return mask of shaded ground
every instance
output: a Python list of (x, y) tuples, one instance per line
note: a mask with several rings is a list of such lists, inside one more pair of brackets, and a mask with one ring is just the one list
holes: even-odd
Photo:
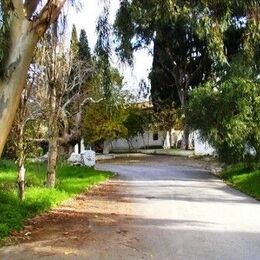
[(19, 244), (15, 246), (4, 247), (0, 252), (0, 259), (35, 259), (39, 257), (54, 259), (61, 259), (65, 258), (78, 259), (105, 259), (109, 254), (110, 247), (116, 246), (122, 251), (122, 255), (118, 250), (117, 259), (124, 259), (125, 253), (129, 252), (129, 256), (135, 256), (136, 249), (132, 242), (138, 242), (138, 238), (128, 234), (128, 230), (124, 226), (129, 224), (131, 212), (131, 207), (129, 207), (129, 199), (125, 196), (120, 184), (115, 181), (111, 181), (103, 185), (95, 188), (90, 192), (79, 196), (67, 202), (61, 207), (48, 213), (43, 214), (27, 222), (24, 230), (18, 233), (14, 233), (7, 241), (8, 245)]
[(55, 259), (260, 259), (260, 204), (256, 201), (239, 192), (228, 187), (220, 180), (203, 169), (208, 166), (208, 162), (188, 159), (164, 156), (149, 156), (145, 157), (116, 160), (99, 164), (99, 168), (121, 173), (117, 178), (100, 187), (95, 188), (91, 193), (83, 194), (68, 202), (58, 209), (49, 213), (44, 214), (28, 222), (24, 231), (14, 235), (10, 242), (18, 241), (18, 245), (4, 248), (0, 250), (0, 259), (34, 259), (38, 258)]

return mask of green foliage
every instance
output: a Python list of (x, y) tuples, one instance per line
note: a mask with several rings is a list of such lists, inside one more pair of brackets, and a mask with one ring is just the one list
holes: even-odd
[[(123, 123), (127, 116), (127, 113), (125, 109), (126, 105), (126, 101), (129, 97), (128, 91), (122, 91), (122, 77), (117, 69), (110, 66), (109, 62), (104, 72), (104, 66), (99, 67), (97, 72), (92, 79), (92, 83), (95, 89), (93, 90), (92, 97), (97, 100), (100, 100), (97, 103), (91, 102), (86, 106), (83, 123), (83, 133), (84, 139), (86, 144), (94, 144), (98, 142), (102, 142), (105, 140), (112, 140), (116, 138), (126, 136), (127, 130), (124, 126)], [(97, 61), (97, 67), (100, 63), (100, 61)]]
[(184, 16), (180, 16), (170, 23), (164, 24), (159, 28), (157, 30), (154, 42), (154, 58), (152, 70), (150, 74), (151, 84), (151, 94), (153, 103), (155, 107), (161, 109), (164, 107), (169, 108), (177, 108), (181, 105), (184, 106), (187, 102), (187, 95), (189, 90), (197, 86), (204, 81), (206, 81), (211, 73), (212, 65), (213, 61), (210, 58), (205, 38), (201, 39), (197, 36), (195, 30), (192, 28), (190, 19)]
[(134, 137), (140, 134), (142, 134), (147, 130), (148, 130), (151, 124), (152, 117), (150, 111), (145, 109), (133, 107), (129, 109), (127, 118), (126, 119), (123, 123), (127, 130), (127, 139), (133, 138)]
[[(49, 189), (44, 186), (46, 175), (47, 166), (44, 164), (35, 164), (31, 163), (26, 166), (27, 170), (26, 181), (26, 199), (21, 203), (16, 194), (15, 185), (9, 185), (15, 183), (17, 174), (15, 164), (9, 161), (0, 161), (0, 181), (1, 185), (0, 194), (0, 240), (7, 236), (14, 230), (19, 230), (22, 226), (24, 220), (58, 205), (62, 202), (70, 197), (82, 192), (94, 185), (104, 181), (113, 175), (107, 172), (101, 172), (88, 168), (76, 166), (63, 165), (59, 165), (57, 172), (58, 178), (58, 183), (56, 189)], [(9, 187), (4, 190), (3, 191), (2, 186)]]
[(91, 54), (89, 45), (87, 35), (85, 30), (81, 30), (80, 35), (79, 41), (78, 44), (78, 56), (80, 60), (84, 60), (89, 61), (91, 60)]
[[(241, 52), (245, 52), (246, 45), (251, 45), (247, 48), (252, 60), (252, 53), (259, 53), (259, 44), (258, 35), (259, 29), (258, 8), (255, 1), (226, 1), (222, 0), (216, 1), (207, 0), (199, 1), (174, 1), (168, 0), (164, 1), (152, 0), (148, 1), (136, 0), (125, 0), (121, 2), (114, 26), (118, 42), (117, 51), (122, 60), (132, 63), (133, 52), (141, 48), (151, 47), (153, 41), (153, 67), (150, 76), (152, 101), (157, 111), (170, 108), (175, 109), (182, 107), (184, 121), (187, 117), (185, 108), (189, 101), (188, 92), (206, 82), (211, 78), (218, 79), (225, 77), (234, 56)], [(186, 130), (188, 129), (187, 121), (183, 122)]]
[(104, 94), (106, 98), (110, 98), (111, 96), (111, 91), (112, 85), (110, 69), (111, 41), (110, 33), (111, 31), (111, 27), (109, 21), (109, 7), (105, 4), (103, 12), (100, 16), (97, 22), (96, 30), (98, 35), (96, 44), (95, 48), (95, 52), (97, 56), (97, 63), (100, 70), (100, 74), (102, 81), (102, 85), (104, 92)]
[(5, 146), (3, 151), (2, 158), (9, 159), (17, 159), (16, 151), (15, 140), (16, 139), (12, 138), (12, 134), (10, 133)]
[(76, 26), (73, 24), (71, 36), (70, 43), (70, 47), (71, 53), (73, 57), (73, 58), (77, 56), (79, 51), (79, 47), (77, 32)]
[[(40, 147), (35, 143), (28, 140), (41, 136), (40, 130), (40, 126), (39, 122), (35, 121), (31, 121), (26, 124), (24, 131), (24, 147), (23, 145), (26, 154), (26, 158), (34, 158), (43, 155), (43, 151), (41, 147)], [(19, 122), (17, 117), (13, 125), (10, 133), (8, 137), (7, 142), (4, 148), (3, 152), (2, 157), (6, 159), (16, 160), (18, 156), (17, 152), (18, 152), (17, 146), (19, 145), (18, 138), (19, 129), (17, 129)]]
[(174, 109), (170, 107), (164, 107), (163, 109), (159, 110), (153, 112), (152, 116), (153, 126), (154, 130), (166, 132), (171, 130), (173, 128), (177, 130), (177, 129), (181, 129), (183, 125), (182, 110), (183, 109)]
[(226, 169), (221, 173), (221, 177), (229, 183), (229, 184), (243, 192), (248, 194), (258, 199), (260, 199), (260, 170), (253, 170), (253, 171), (247, 167), (247, 165), (240, 163), (241, 164), (234, 165)]
[(127, 117), (126, 110), (121, 106), (116, 106), (108, 101), (104, 100), (96, 104), (90, 104), (86, 109), (83, 126), (84, 132), (83, 134), (85, 143), (90, 144), (94, 144), (101, 141), (108, 140), (113, 140), (117, 138), (124, 137), (127, 135), (127, 130), (123, 123)]
[(247, 25), (244, 32), (245, 40), (250, 46), (256, 43), (259, 38), (259, 4), (254, 0), (249, 0), (245, 1), (241, 0), (236, 1), (232, 0), (224, 0), (214, 1), (210, 0), (192, 1), (180, 1), (164, 0), (166, 1), (152, 0), (148, 1), (138, 0), (133, 1), (125, 0), (121, 3), (114, 26), (119, 45), (118, 52), (123, 59), (131, 60), (133, 51), (148, 45), (154, 38), (156, 32), (164, 25), (174, 24), (176, 20), (182, 17), (190, 24), (190, 28), (193, 28), (197, 35), (201, 39), (207, 39), (207, 47), (213, 59), (221, 63), (226, 62), (227, 58), (225, 53), (224, 42), (224, 34), (230, 25), (233, 17), (238, 17), (242, 18), (249, 17)]
[(255, 161), (260, 159), (260, 111), (259, 107), (260, 97), (260, 86), (258, 82), (237, 76), (232, 76), (222, 82), (216, 87), (210, 82), (199, 88), (193, 91), (188, 111), (189, 119), (189, 124), (195, 129), (199, 129), (202, 137), (210, 142), (216, 149), (219, 155), (220, 159), (228, 163), (238, 162), (246, 159), (244, 155), (246, 146), (253, 147), (256, 151)]
[[(73, 95), (75, 91), (79, 91), (79, 89), (83, 89), (82, 90), (85, 95), (87, 91), (88, 92), (91, 87), (93, 79), (93, 72), (91, 72), (93, 64), (93, 60), (91, 54), (89, 46), (88, 41), (87, 35), (85, 30), (81, 30), (79, 39), (78, 41), (77, 33), (75, 25), (73, 25), (71, 37), (70, 43), (71, 41), (70, 49), (72, 61), (73, 62), (72, 69), (70, 73), (70, 76), (69, 81), (71, 82), (75, 82), (72, 84), (77, 85), (78, 83), (78, 87), (73, 90), (70, 94)], [(82, 78), (78, 77), (79, 68), (81, 63), (88, 68), (86, 68), (82, 67), (81, 70), (88, 69), (89, 69), (89, 73), (85, 74), (84, 78)], [(78, 104), (76, 104), (76, 109), (78, 109)], [(81, 83), (78, 82), (80, 81)]]

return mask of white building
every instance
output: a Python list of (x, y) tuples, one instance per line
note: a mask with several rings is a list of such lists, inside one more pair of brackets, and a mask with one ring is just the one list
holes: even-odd
[(104, 144), (105, 150), (104, 148), (105, 153), (114, 152), (120, 152), (131, 151), (148, 148), (164, 148), (166, 149), (172, 147), (177, 147), (177, 143), (181, 141), (182, 135), (182, 131), (178, 131), (172, 130), (171, 133), (167, 132), (167, 133), (161, 131), (157, 132), (147, 131), (143, 134), (140, 134), (128, 140), (124, 139), (118, 139), (114, 140), (111, 142), (105, 142)]
[[(111, 142), (105, 142), (104, 144), (105, 150), (104, 148), (105, 153), (116, 152), (120, 152), (133, 151), (141, 149), (150, 148), (161, 148), (168, 149), (172, 147), (175, 148), (179, 148), (182, 140), (182, 136), (183, 132), (172, 129), (171, 133), (169, 132), (166, 133), (162, 132), (158, 132), (146, 131), (143, 135), (139, 134), (139, 135), (129, 140), (123, 139), (118, 139)], [(209, 156), (215, 155), (215, 149), (207, 142), (201, 140), (200, 136), (198, 131), (190, 134), (190, 143), (193, 144), (194, 152), (195, 155), (211, 155)]]
[(197, 155), (211, 155), (211, 156), (215, 155), (215, 149), (206, 141), (201, 140), (200, 134), (197, 130), (195, 133), (194, 131), (194, 154)]
[(163, 147), (165, 138), (162, 132), (148, 132), (148, 131), (143, 134), (140, 134), (135, 137), (128, 140), (124, 139), (118, 139), (113, 141), (108, 144), (110, 146), (109, 150), (113, 152), (117, 152), (130, 150), (134, 150), (152, 147), (157, 148), (161, 148)]

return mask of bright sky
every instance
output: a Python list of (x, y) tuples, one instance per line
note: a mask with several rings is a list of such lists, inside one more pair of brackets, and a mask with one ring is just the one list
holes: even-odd
[[(150, 71), (152, 64), (152, 56), (148, 54), (148, 50), (142, 50), (135, 53), (134, 58), (135, 62), (133, 68), (119, 63), (117, 57), (113, 56), (113, 65), (119, 69), (125, 79), (124, 81), (127, 88), (136, 93), (139, 89), (139, 83), (142, 78), (146, 80)], [(76, 25), (79, 35), (80, 29), (85, 29), (87, 33), (90, 46), (93, 52), (97, 37), (96, 36), (96, 23), (98, 18), (102, 11), (102, 1), (94, 0), (87, 0), (80, 12), (76, 12), (75, 10), (71, 10), (72, 14), (70, 18), (70, 23)], [(110, 22), (112, 25), (115, 19), (116, 12), (119, 7), (119, 0), (111, 0), (110, 17)]]

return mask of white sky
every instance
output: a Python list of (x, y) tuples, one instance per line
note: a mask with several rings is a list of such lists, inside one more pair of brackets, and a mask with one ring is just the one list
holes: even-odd
[[(129, 66), (123, 65), (119, 63), (117, 58), (113, 54), (113, 60), (112, 62), (113, 66), (117, 67), (124, 77), (124, 82), (127, 88), (136, 93), (139, 89), (139, 83), (142, 78), (146, 80), (150, 71), (152, 64), (152, 56), (148, 54), (148, 50), (142, 50), (134, 53), (134, 67), (130, 68)], [(102, 11), (102, 1), (96, 0), (87, 0), (79, 13), (74, 10), (70, 10), (72, 14), (70, 17), (70, 23), (76, 25), (78, 33), (78, 35), (81, 29), (85, 29), (87, 33), (89, 44), (93, 52), (97, 38), (96, 35), (96, 23), (98, 18)], [(119, 7), (119, 0), (111, 0), (110, 17), (110, 23), (113, 24), (116, 14), (116, 12)]]

